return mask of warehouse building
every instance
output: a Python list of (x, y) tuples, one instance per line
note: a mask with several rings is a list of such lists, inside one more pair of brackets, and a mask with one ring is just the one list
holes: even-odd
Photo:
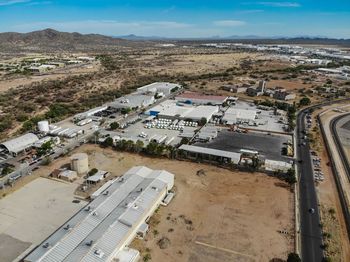
[(73, 121), (80, 121), (92, 116), (97, 113), (105, 110), (109, 107), (106, 106), (102, 106), (94, 108), (82, 113), (76, 114), (73, 119), (75, 120)]
[(190, 145), (180, 145), (179, 149), (184, 151), (185, 152), (185, 156), (190, 159), (201, 160), (209, 162), (228, 163), (239, 164), (239, 163), (241, 159), (241, 154), (239, 153), (232, 152), (202, 147)]
[(190, 104), (205, 105), (222, 105), (225, 101), (226, 103), (227, 97), (225, 96), (205, 95), (200, 94), (193, 92), (185, 92), (181, 94), (177, 96), (176, 96), (175, 100), (179, 102)]
[(266, 171), (274, 172), (277, 171), (286, 172), (294, 166), (290, 163), (283, 161), (279, 161), (266, 159), (264, 165)]
[(151, 116), (157, 116), (161, 118), (176, 119), (183, 120), (188, 119), (194, 121), (198, 121), (204, 118), (208, 121), (212, 118), (213, 115), (219, 112), (219, 106), (206, 106), (202, 105), (198, 106), (186, 105), (180, 105), (174, 101), (168, 100), (152, 108), (144, 113)]
[(23, 151), (32, 147), (34, 143), (38, 141), (39, 139), (36, 135), (32, 133), (27, 133), (29, 134), (26, 134), (8, 141), (4, 142), (0, 145), (0, 152), (3, 152), (15, 156), (19, 153)]
[(90, 202), (87, 206), (82, 209), (56, 231), (26, 257), (24, 261), (29, 262), (40, 261), (44, 262), (73, 261), (113, 261), (134, 262), (139, 260), (140, 256), (139, 251), (127, 247), (139, 232), (144, 232), (144, 228), (148, 228), (146, 222), (162, 202), (168, 195), (174, 184), (174, 175), (164, 170), (152, 170), (143, 166), (137, 166), (132, 168), (121, 177), (115, 180)]
[(157, 94), (155, 93), (162, 94), (165, 96), (168, 96), (173, 92), (181, 88), (182, 87), (178, 84), (165, 82), (156, 82), (145, 86), (139, 87), (137, 90), (138, 93), (150, 93)]
[(110, 103), (109, 104), (108, 106), (116, 110), (126, 109), (130, 109), (143, 108), (153, 104), (155, 101), (154, 95), (136, 94), (131, 94), (123, 97), (121, 97)]
[(229, 108), (225, 113), (222, 119), (223, 123), (228, 125), (246, 123), (253, 125), (256, 123), (257, 115), (257, 110), (246, 109), (234, 108)]

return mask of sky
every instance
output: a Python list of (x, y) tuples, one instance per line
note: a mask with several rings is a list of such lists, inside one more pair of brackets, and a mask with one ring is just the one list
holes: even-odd
[(247, 36), (252, 35), (264, 37), (279, 37), (316, 36), (338, 38), (350, 38), (350, 0), (309, 0), (283, 1), (263, 0), (259, 1), (221, 0), (100, 0), (0, 0), (0, 32), (27, 32), (49, 28), (67, 32), (96, 33), (113, 36), (117, 36), (133, 34), (140, 36), (182, 37), (208, 37)]

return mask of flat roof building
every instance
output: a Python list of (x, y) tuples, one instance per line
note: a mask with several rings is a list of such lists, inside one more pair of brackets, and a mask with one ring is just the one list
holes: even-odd
[(134, 238), (139, 230), (154, 212), (165, 198), (174, 185), (174, 175), (164, 170), (153, 170), (143, 166), (137, 166), (132, 168), (121, 177), (115, 180), (99, 195), (57, 230), (27, 256), (23, 261), (30, 262), (39, 261), (44, 262), (75, 261), (73, 262), (83, 261), (88, 262), (116, 261), (131, 262), (138, 261), (140, 255), (138, 251), (133, 249), (128, 248), (128, 246)]
[[(186, 145), (184, 144), (179, 147), (180, 150), (184, 150), (186, 152), (192, 153), (193, 155), (192, 157), (198, 158), (199, 154), (201, 156), (202, 160), (205, 160), (217, 162), (229, 162), (235, 164), (239, 164), (239, 163), (241, 159), (241, 154), (239, 153), (232, 152), (214, 149), (201, 147), (200, 146)], [(192, 156), (188, 155), (186, 156), (192, 158), (190, 157)]]
[(227, 99), (227, 97), (225, 96), (209, 95), (205, 95), (193, 92), (185, 92), (181, 94), (177, 96), (176, 96), (175, 100), (180, 102), (192, 104), (207, 105), (222, 105)]
[(290, 163), (283, 161), (279, 161), (266, 159), (264, 164), (266, 172), (267, 171), (279, 171), (286, 172), (294, 166)]
[(231, 125), (232, 124), (236, 124), (244, 122), (244, 123), (255, 122), (256, 120), (257, 115), (257, 111), (255, 110), (247, 109), (233, 108), (229, 108), (225, 113), (223, 118), (222, 119), (223, 123)]
[(147, 114), (152, 116), (156, 116), (164, 118), (177, 119), (190, 119), (194, 121), (198, 121), (202, 118), (205, 118), (208, 122), (212, 117), (213, 115), (219, 112), (219, 106), (208, 106), (202, 105), (198, 106), (186, 105), (180, 105), (172, 100), (168, 100), (152, 108), (145, 112)]
[(21, 152), (31, 147), (34, 143), (38, 141), (39, 139), (35, 134), (31, 133), (27, 133), (27, 134), (21, 136), (7, 141), (0, 144), (0, 151), (4, 151), (13, 155), (16, 155)]
[(124, 109), (131, 108), (129, 109), (136, 108), (141, 108), (146, 107), (154, 103), (155, 101), (154, 95), (136, 94), (132, 94), (121, 97), (110, 103), (109, 102), (109, 107), (116, 109)]
[(137, 88), (137, 91), (140, 93), (150, 92), (155, 94), (156, 93), (162, 93), (166, 96), (170, 95), (173, 91), (174, 90), (181, 88), (182, 87), (178, 84), (165, 82), (156, 82), (151, 84)]

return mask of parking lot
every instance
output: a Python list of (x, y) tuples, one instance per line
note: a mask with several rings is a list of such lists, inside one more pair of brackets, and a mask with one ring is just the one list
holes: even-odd
[(320, 182), (324, 181), (324, 174), (321, 169), (321, 161), (320, 157), (318, 157), (316, 152), (315, 151), (311, 151), (313, 166), (313, 172), (314, 178), (316, 182)]
[(143, 141), (146, 146), (151, 139), (157, 139), (163, 137), (164, 139), (163, 143), (170, 145), (174, 145), (179, 144), (182, 138), (180, 134), (185, 130), (187, 132), (193, 132), (198, 128), (193, 124), (192, 126), (184, 125), (182, 129), (179, 125), (172, 125), (173, 121), (167, 121), (163, 120), (155, 121), (149, 121), (148, 124), (144, 122), (149, 116), (141, 116), (136, 122), (128, 124), (127, 127), (120, 131), (105, 132), (112, 134), (109, 136), (117, 135), (121, 137), (121, 139), (130, 140), (136, 141), (139, 140)]
[(234, 105), (230, 107), (241, 109), (257, 110), (259, 112), (258, 117), (256, 120), (257, 126), (248, 126), (247, 124), (243, 125), (240, 126), (244, 127), (248, 127), (251, 129), (262, 130), (272, 132), (280, 132), (284, 133), (287, 122), (286, 120), (286, 116), (285, 112), (278, 111), (278, 115), (275, 115), (273, 110), (266, 110), (262, 109), (251, 103), (248, 103), (244, 101), (237, 100)]
[(234, 152), (238, 152), (242, 149), (246, 149), (256, 151), (258, 151), (261, 156), (271, 160), (284, 161), (291, 161), (287, 156), (282, 155), (282, 149), (288, 141), (292, 139), (292, 137), (288, 135), (270, 135), (262, 133), (255, 132), (241, 133), (234, 132), (226, 130), (222, 130), (218, 135), (218, 137), (207, 143), (196, 143), (195, 145), (204, 147), (209, 148), (222, 150)]

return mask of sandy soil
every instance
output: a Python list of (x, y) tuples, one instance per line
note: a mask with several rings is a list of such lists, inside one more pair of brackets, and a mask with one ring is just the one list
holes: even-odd
[(4, 80), (0, 80), (0, 92), (3, 92), (8, 90), (12, 88), (15, 88), (22, 85), (26, 85), (37, 82), (40, 82), (44, 80), (55, 80), (67, 77), (69, 75), (77, 75), (96, 72), (100, 70), (100, 65), (95, 63), (96, 64), (91, 64), (82, 66), (82, 67), (57, 69), (47, 74), (43, 75), (38, 75), (26, 76), (16, 77), (9, 79)]
[[(321, 207), (321, 218), (324, 225), (324, 232), (331, 234), (332, 237), (327, 239), (329, 246), (329, 253), (334, 261), (347, 261), (350, 256), (350, 245), (347, 236), (345, 223), (343, 219), (342, 212), (334, 179), (334, 175), (330, 166), (326, 165), (330, 161), (323, 140), (318, 140), (315, 148), (321, 160), (321, 168), (326, 180), (318, 185), (318, 194)], [(331, 110), (322, 116), (323, 123), (329, 122), (331, 118), (338, 114)], [(315, 116), (332, 108), (341, 106), (343, 108), (344, 104), (334, 105), (330, 107), (326, 107), (320, 110), (313, 112)], [(335, 214), (332, 214), (328, 211), (335, 210)], [(319, 132), (316, 137), (320, 136)]]
[[(145, 165), (154, 169), (165, 169), (175, 174), (175, 186), (176, 196), (168, 207), (162, 207), (150, 222), (151, 226), (150, 231), (145, 241), (136, 240), (133, 245), (140, 249), (144, 256), (149, 250), (153, 261), (267, 261), (273, 258), (280, 258), (284, 259), (293, 248), (292, 197), (289, 188), (278, 180), (264, 174), (252, 173), (233, 172), (208, 165), (143, 157), (135, 154), (122, 153), (92, 145), (84, 145), (76, 151), (88, 153), (90, 166), (109, 171), (114, 176), (122, 175), (126, 170), (135, 165)], [(68, 157), (59, 160), (47, 167), (40, 168), (37, 172), (43, 174), (48, 174), (55, 168), (69, 162)], [(160, 249), (157, 243), (163, 236), (170, 239), (170, 246), (166, 249)], [(205, 176), (198, 176), (196, 171), (204, 169)], [(277, 230), (286, 230), (289, 234), (280, 234)]]
[(311, 87), (313, 85), (309, 84), (303, 84), (302, 82), (297, 80), (297, 81), (279, 80), (271, 80), (267, 82), (267, 87), (270, 88), (281, 87), (286, 89), (287, 90), (293, 91), (299, 89), (305, 88), (307, 89)]

